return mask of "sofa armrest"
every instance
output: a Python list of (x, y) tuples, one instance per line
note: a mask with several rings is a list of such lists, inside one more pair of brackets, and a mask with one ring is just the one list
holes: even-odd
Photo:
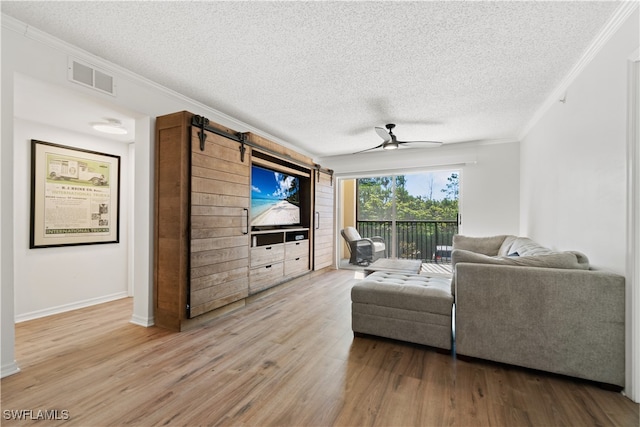
[(360, 256), (369, 257), (374, 253), (374, 244), (372, 240), (367, 238), (363, 238), (363, 239), (352, 241), (352, 250)]
[(623, 276), (600, 271), (478, 264), (460, 262), (456, 266), (456, 351), (460, 354), (622, 386), (625, 378), (625, 284)]

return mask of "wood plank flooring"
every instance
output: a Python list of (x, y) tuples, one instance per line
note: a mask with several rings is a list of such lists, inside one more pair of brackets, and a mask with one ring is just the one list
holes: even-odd
[[(466, 362), (428, 348), (375, 338), (354, 338), (350, 326), (350, 282), (355, 272), (338, 269), (261, 298), (250, 305), (188, 332), (174, 333), (155, 327), (145, 328), (129, 323), (132, 307), (130, 298), (16, 325), (16, 354), (22, 372), (1, 380), (2, 425), (91, 426), (189, 426), (212, 425), (259, 426), (639, 426), (639, 407), (621, 394), (601, 389), (591, 383), (487, 362)], [(34, 420), (43, 411), (67, 420)], [(11, 419), (20, 414), (28, 420)]]

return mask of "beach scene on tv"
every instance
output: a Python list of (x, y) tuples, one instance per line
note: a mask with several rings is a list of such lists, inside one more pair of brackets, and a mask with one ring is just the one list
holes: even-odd
[(299, 194), (299, 180), (297, 177), (270, 170), (256, 166), (252, 166), (251, 191), (251, 226), (258, 226), (294, 225), (300, 223)]

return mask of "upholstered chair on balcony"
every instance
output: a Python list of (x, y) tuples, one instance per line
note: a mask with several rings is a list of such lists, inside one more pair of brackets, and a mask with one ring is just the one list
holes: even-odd
[(384, 240), (380, 236), (376, 236), (364, 239), (354, 227), (347, 227), (341, 230), (341, 234), (346, 242), (350, 252), (350, 258), (349, 263), (359, 265), (367, 265), (373, 262), (379, 258), (385, 257), (386, 247)]

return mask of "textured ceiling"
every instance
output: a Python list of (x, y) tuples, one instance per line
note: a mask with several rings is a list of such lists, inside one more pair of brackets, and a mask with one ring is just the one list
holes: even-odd
[(620, 4), (616, 2), (551, 1), (537, 2), (504, 1), (350, 2), (298, 1), (260, 2), (154, 2), (21, 2), (1, 1), (1, 12), (17, 19), (288, 142), (317, 157), (347, 154), (373, 147), (382, 142), (372, 128), (396, 122), (395, 134), (402, 140), (440, 140), (446, 143), (515, 139), (540, 106), (573, 67)]

